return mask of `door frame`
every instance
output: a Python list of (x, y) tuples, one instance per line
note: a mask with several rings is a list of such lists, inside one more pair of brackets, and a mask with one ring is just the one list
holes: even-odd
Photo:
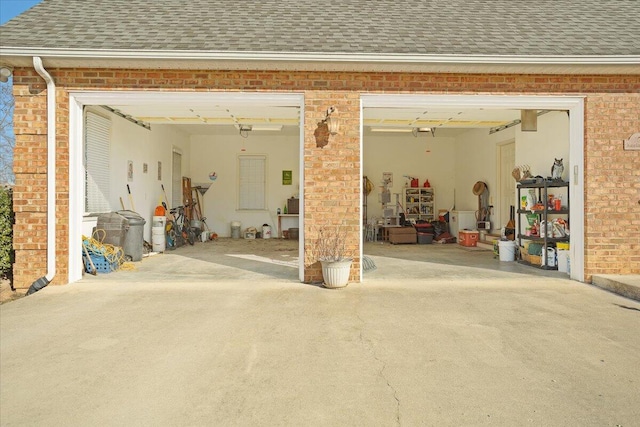
[[(84, 212), (84, 187), (82, 158), (83, 152), (83, 110), (85, 106), (116, 105), (135, 105), (177, 103), (193, 105), (213, 105), (217, 104), (232, 105), (298, 106), (300, 110), (299, 141), (299, 156), (300, 182), (304, 184), (304, 93), (258, 92), (199, 92), (111, 91), (69, 91), (69, 185), (68, 284), (82, 279), (82, 249), (80, 244), (82, 233), (82, 220)], [(299, 259), (298, 266), (299, 280), (304, 282), (304, 192), (301, 192), (299, 201), (300, 207), (300, 229), (298, 253)]]
[[(585, 224), (584, 193), (584, 96), (506, 95), (447, 95), (393, 94), (361, 94), (360, 99), (360, 153), (363, 153), (364, 108), (405, 108), (409, 107), (428, 108), (446, 107), (451, 108), (518, 109), (556, 110), (569, 112), (569, 143), (570, 163), (568, 167), (571, 184), (569, 186), (570, 201), (571, 237), (570, 253), (571, 259), (571, 278), (583, 282), (585, 274), (584, 269), (585, 252), (584, 239)], [(363, 156), (360, 155), (360, 176), (363, 171)], [(362, 206), (363, 190), (360, 182), (360, 206)], [(363, 245), (360, 244), (360, 259), (363, 259)], [(360, 268), (360, 280), (363, 280), (362, 262)], [(361, 233), (363, 228), (362, 218), (360, 218)]]
[[(496, 161), (497, 171), (497, 189), (498, 205), (500, 209), (498, 216), (499, 222), (496, 223), (498, 227), (493, 230), (500, 230), (500, 224), (506, 224), (509, 218), (503, 218), (502, 215), (504, 213), (502, 203), (504, 197), (502, 184), (503, 174), (505, 171), (502, 170), (502, 151), (506, 145), (514, 144), (514, 163), (515, 161), (515, 138), (510, 138), (510, 139), (497, 143), (497, 157)], [(513, 183), (513, 189), (514, 197), (512, 203), (515, 203), (516, 208), (518, 208), (518, 203), (515, 199), (516, 189), (515, 181), (509, 181)], [(509, 177), (511, 177), (511, 171), (506, 171), (509, 173)]]

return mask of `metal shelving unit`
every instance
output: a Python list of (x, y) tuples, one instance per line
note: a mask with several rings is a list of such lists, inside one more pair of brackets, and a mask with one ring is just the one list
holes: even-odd
[[(549, 264), (547, 257), (547, 247), (554, 247), (557, 242), (569, 242), (569, 235), (562, 237), (550, 237), (548, 232), (545, 231), (544, 236), (528, 236), (522, 233), (522, 215), (533, 213), (538, 214), (539, 223), (549, 224), (550, 216), (564, 216), (569, 223), (570, 202), (569, 195), (569, 182), (554, 180), (542, 180), (544, 181), (534, 183), (517, 185), (518, 201), (519, 207), (523, 190), (535, 189), (538, 200), (544, 205), (544, 209), (535, 211), (520, 208), (516, 211), (518, 212), (517, 233), (518, 245), (522, 247), (522, 240), (529, 240), (542, 244), (542, 265), (533, 264), (525, 260), (520, 260), (517, 262), (547, 270), (558, 270), (557, 263)], [(550, 209), (548, 205), (549, 189), (557, 189), (562, 191), (566, 198), (566, 203), (558, 210)]]

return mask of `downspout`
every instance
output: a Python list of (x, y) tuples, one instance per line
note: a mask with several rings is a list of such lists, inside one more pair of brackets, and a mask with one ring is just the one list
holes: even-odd
[(37, 73), (45, 80), (47, 87), (47, 150), (48, 154), (47, 163), (47, 271), (46, 275), (36, 280), (28, 290), (27, 295), (37, 291), (46, 286), (52, 281), (56, 273), (56, 240), (55, 223), (56, 201), (56, 106), (56, 87), (52, 77), (44, 68), (41, 58), (36, 56), (33, 60), (34, 67)]

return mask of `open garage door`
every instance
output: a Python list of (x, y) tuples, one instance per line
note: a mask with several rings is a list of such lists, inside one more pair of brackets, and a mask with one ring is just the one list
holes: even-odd
[[(284, 208), (289, 198), (301, 195), (300, 185), (304, 180), (303, 156), (304, 98), (301, 94), (255, 93), (81, 92), (71, 92), (70, 97), (70, 172), (69, 283), (81, 279), (82, 257), (81, 236), (87, 234), (83, 221), (88, 213), (86, 199), (87, 191), (99, 192), (86, 184), (91, 178), (86, 161), (87, 149), (94, 149), (94, 157), (109, 165), (108, 174), (102, 173), (108, 191), (96, 195), (107, 203), (111, 211), (134, 210), (145, 219), (144, 240), (151, 243), (152, 223), (155, 207), (162, 203), (174, 207), (185, 193), (182, 177), (188, 178), (200, 217), (206, 218), (206, 226), (220, 237), (231, 237), (232, 223), (241, 223), (242, 230), (253, 227), (260, 232), (267, 223), (274, 238), (279, 232), (278, 210)], [(102, 130), (109, 136), (106, 147), (86, 147), (86, 113), (102, 119)], [(299, 280), (303, 280), (303, 233), (299, 234), (297, 263)], [(304, 218), (300, 215), (295, 221), (302, 232)], [(283, 171), (288, 171), (289, 181), (283, 182)], [(303, 212), (304, 199), (299, 198), (299, 210)]]
[[(569, 182), (568, 186), (551, 190), (567, 202), (571, 236), (570, 241), (571, 279), (584, 280), (583, 103), (582, 98), (514, 96), (364, 95), (361, 99), (362, 126), (361, 131), (363, 175), (373, 182), (374, 191), (368, 195), (363, 191), (363, 234), (370, 237), (374, 228), (375, 238), (387, 239), (389, 230), (379, 232), (400, 220), (429, 221), (446, 212), (453, 237), (457, 237), (460, 229), (476, 229), (478, 217), (486, 207), (491, 207), (487, 233), (499, 236), (509, 221), (510, 206), (520, 208), (515, 196), (516, 182), (504, 183), (513, 170), (503, 170), (509, 165), (528, 165), (533, 175), (550, 176), (554, 158), (564, 158), (564, 180)], [(538, 125), (536, 131), (522, 131), (521, 126), (522, 110), (535, 111)], [(479, 182), (486, 183), (489, 191), (480, 196), (474, 186)], [(526, 215), (517, 214), (515, 219), (523, 222), (521, 233), (525, 233)], [(426, 184), (432, 189), (424, 190)]]

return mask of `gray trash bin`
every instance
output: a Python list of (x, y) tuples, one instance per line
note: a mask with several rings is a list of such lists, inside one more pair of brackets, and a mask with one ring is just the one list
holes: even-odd
[(116, 212), (128, 220), (129, 229), (125, 237), (123, 249), (126, 257), (131, 259), (131, 261), (141, 261), (143, 253), (144, 240), (143, 236), (144, 226), (146, 222), (138, 213), (127, 210), (124, 210)]
[(123, 216), (114, 212), (110, 212), (108, 213), (102, 213), (98, 215), (96, 226), (96, 230), (99, 230), (97, 238), (102, 239), (103, 244), (109, 244), (114, 246), (123, 247), (126, 237), (128, 229), (128, 220)]

